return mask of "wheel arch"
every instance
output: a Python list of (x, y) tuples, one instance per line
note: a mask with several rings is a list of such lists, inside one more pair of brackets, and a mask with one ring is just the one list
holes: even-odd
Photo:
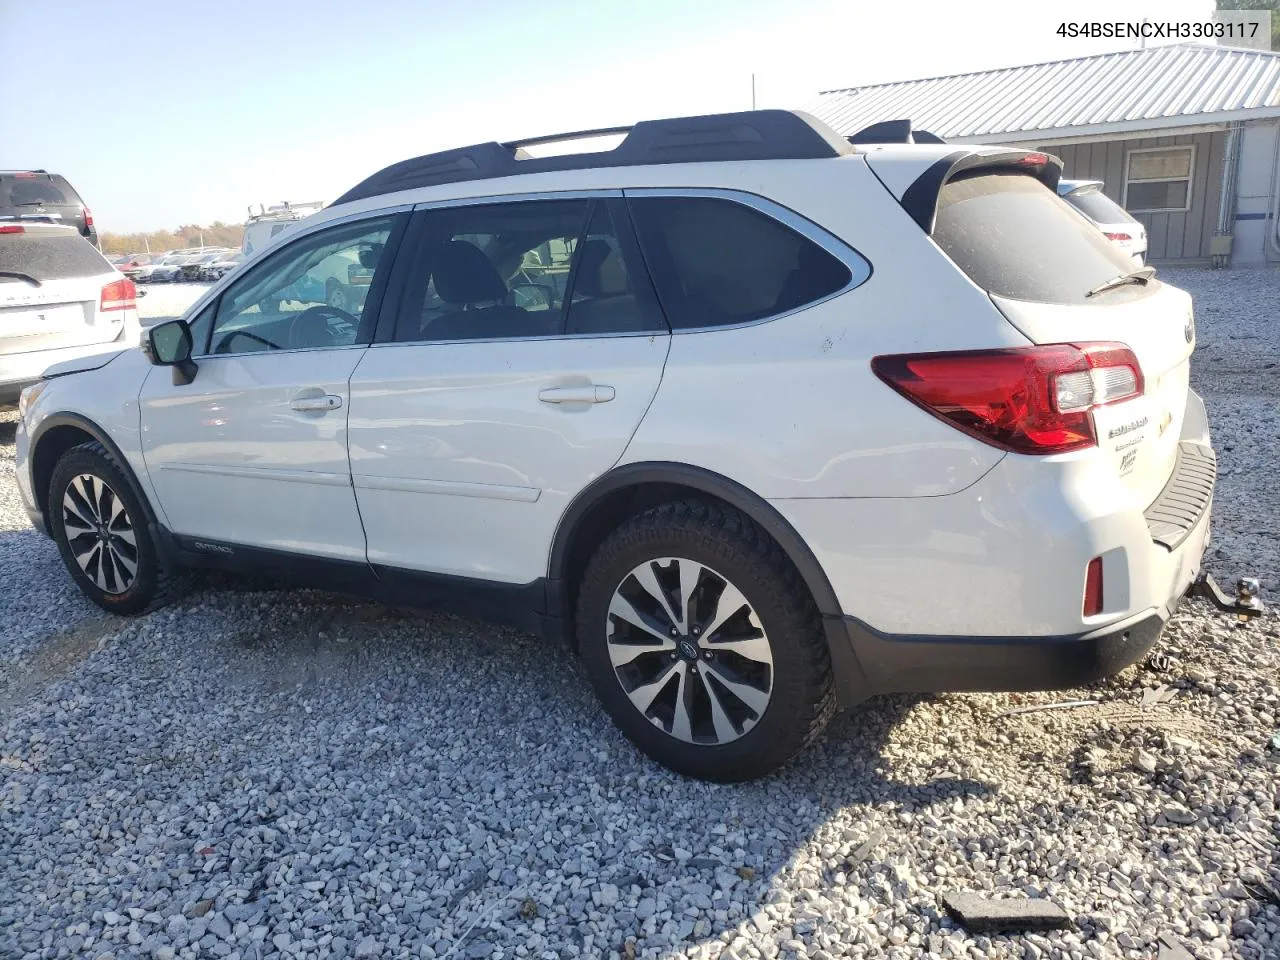
[(84, 415), (68, 412), (59, 412), (43, 418), (31, 437), (30, 448), (32, 491), (41, 515), (45, 532), (51, 535), (49, 512), (49, 485), (57, 462), (69, 450), (83, 443), (95, 441), (101, 443), (115, 461), (131, 486), (131, 490), (148, 513), (147, 522), (155, 523), (154, 510), (126, 457), (104, 429)]
[(835, 616), (841, 613), (834, 589), (811, 549), (783, 516), (763, 498), (736, 481), (707, 469), (676, 462), (641, 462), (618, 467), (596, 479), (575, 498), (562, 516), (552, 543), (548, 566), (548, 613), (570, 619), (577, 581), (590, 555), (592, 545), (626, 517), (663, 502), (688, 497), (716, 499), (744, 513), (774, 539), (797, 570), (822, 616)]

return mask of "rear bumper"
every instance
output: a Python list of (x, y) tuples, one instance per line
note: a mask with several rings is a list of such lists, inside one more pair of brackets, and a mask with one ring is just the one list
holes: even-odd
[(843, 677), (840, 687), (850, 693), (844, 699), (852, 702), (877, 693), (998, 692), (1068, 689), (1101, 680), (1142, 659), (1157, 643), (1167, 619), (1158, 613), (1145, 613), (1120, 623), (1078, 636), (1022, 638), (963, 638), (890, 636), (878, 633), (852, 618), (843, 618), (839, 639), (848, 644), (856, 660), (853, 675)]
[[(942, 497), (770, 501), (809, 545), (831, 583), (840, 609), (825, 610), (828, 641), (844, 702), (879, 693), (900, 692), (1061, 689), (1096, 680), (1139, 660), (1158, 638), (1162, 627), (1200, 572), (1209, 534), (1215, 472), (1202, 401), (1189, 395), (1178, 464), (1164, 492), (1150, 505), (1135, 504), (1111, 475), (1071, 461), (1033, 463), (1009, 457), (965, 491)], [(1103, 557), (1103, 610), (1097, 615), (1082, 614), (1086, 567), (1094, 557)]]

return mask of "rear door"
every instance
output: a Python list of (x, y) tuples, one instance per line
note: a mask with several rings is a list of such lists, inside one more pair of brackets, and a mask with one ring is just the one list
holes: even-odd
[(396, 265), (404, 280), (399, 305), (351, 378), (350, 450), (353, 482), (368, 542), (368, 558), (385, 580), (419, 571), (524, 585), (545, 575), (551, 537), (568, 504), (584, 487), (618, 461), (657, 390), (671, 339), (640, 261), (620, 194), (612, 195), (443, 207), (418, 212), (417, 239)]
[(1190, 296), (1153, 278), (1104, 287), (1135, 269), (1133, 261), (1034, 177), (1015, 172), (975, 169), (948, 182), (940, 190), (931, 238), (993, 301), (1013, 325), (1034, 343), (1121, 342), (1137, 356), (1145, 379), (1145, 395), (1094, 411), (1099, 447), (1096, 455), (1108, 457), (1118, 476), (1143, 506), (1156, 499), (1173, 470), (1187, 400), (1190, 357), (1195, 345)]

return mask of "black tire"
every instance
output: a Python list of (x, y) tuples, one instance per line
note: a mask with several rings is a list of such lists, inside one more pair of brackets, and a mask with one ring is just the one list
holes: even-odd
[[(171, 566), (156, 542), (151, 513), (135, 492), (131, 477), (101, 443), (94, 441), (76, 446), (64, 453), (52, 472), (48, 498), (50, 527), (63, 560), (76, 583), (88, 598), (107, 611), (121, 615), (141, 614), (167, 604), (187, 590), (195, 578), (194, 572)], [(68, 518), (64, 503), (68, 488), (81, 477), (97, 478), (122, 505), (135, 548), (131, 562), (137, 566), (131, 578), (120, 563), (108, 564), (111, 573), (103, 573), (100, 566), (90, 566), (112, 586), (124, 588), (115, 591), (101, 587), (78, 563), (69, 538)], [(71, 533), (81, 545), (85, 537), (94, 538), (92, 531), (75, 534), (74, 525)]]
[[(818, 736), (837, 709), (830, 660), (816, 606), (796, 571), (779, 546), (745, 515), (724, 505), (692, 500), (662, 504), (628, 520), (606, 538), (588, 564), (577, 595), (576, 634), (583, 663), (601, 704), (624, 734), (649, 757), (680, 774), (718, 782), (736, 782), (767, 775), (784, 765)], [(772, 687), (766, 707), (747, 731), (722, 743), (698, 743), (676, 738), (633, 705), (611, 660), (609, 651), (610, 603), (634, 570), (658, 558), (685, 558), (719, 574), (742, 594), (766, 635), (772, 659)], [(708, 669), (694, 654), (688, 669)]]

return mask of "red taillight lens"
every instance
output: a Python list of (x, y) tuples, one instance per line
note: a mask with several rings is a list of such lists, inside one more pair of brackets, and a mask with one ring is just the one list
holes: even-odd
[(24, 226), (18, 225), (0, 225), (0, 234), (22, 234), (26, 232)]
[(1129, 234), (1116, 232), (1104, 232), (1104, 235), (1109, 239), (1115, 241), (1129, 241), (1133, 238)]
[(106, 284), (101, 290), (100, 305), (100, 310), (104, 312), (136, 308), (136, 287), (133, 281), (127, 278), (123, 278)]
[(89, 208), (84, 207), (84, 219), (86, 228), (92, 227), (94, 223), (93, 217)]
[(1086, 571), (1085, 590), (1083, 606), (1083, 615), (1087, 617), (1096, 615), (1102, 612), (1104, 600), (1103, 591), (1103, 570), (1101, 557), (1096, 557), (1089, 562)]
[(1031, 152), (1017, 159), (1018, 165), (1035, 166), (1040, 166), (1048, 163), (1048, 155), (1038, 152)]
[(1096, 407), (1142, 395), (1144, 383), (1139, 363), (1129, 348), (1117, 343), (1084, 343), (973, 351), (948, 352), (874, 357), (871, 365), (875, 374), (912, 402), (974, 437), (1002, 449), (1026, 454), (1052, 454), (1090, 447), (1097, 444), (1091, 412)]

